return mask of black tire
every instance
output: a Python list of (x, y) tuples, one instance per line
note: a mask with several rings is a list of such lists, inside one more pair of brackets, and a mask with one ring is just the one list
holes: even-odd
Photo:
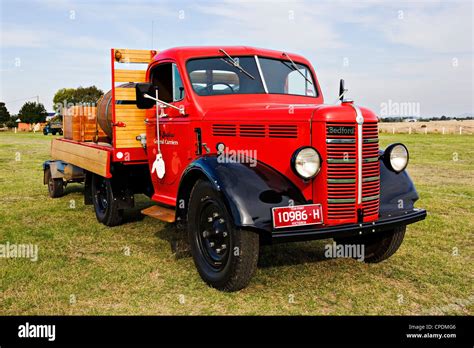
[(60, 137), (61, 136), (63, 135), (63, 131), (61, 129), (59, 132)]
[(187, 220), (188, 236), (195, 265), (202, 279), (211, 286), (222, 291), (237, 291), (247, 286), (256, 270), (257, 266), (259, 250), (259, 237), (257, 233), (235, 228), (225, 205), (219, 194), (209, 182), (204, 180), (198, 180), (191, 191)]
[(49, 196), (52, 198), (57, 198), (63, 196), (64, 192), (64, 183), (62, 178), (52, 178), (51, 171), (49, 167), (45, 170), (45, 182), (47, 183), (48, 187)]
[(45, 129), (43, 129), (43, 133), (44, 135), (48, 135), (48, 131)]
[(92, 199), (97, 220), (107, 226), (116, 226), (122, 223), (123, 217), (123, 210), (118, 209), (118, 204), (112, 188), (112, 180), (94, 174), (91, 181)]
[(380, 234), (370, 235), (359, 237), (347, 238), (335, 240), (337, 244), (364, 244), (365, 255), (364, 256), (364, 262), (369, 263), (379, 263), (391, 257), (400, 247), (403, 241), (406, 230), (406, 226), (401, 226), (391, 230)]
[(52, 132), (53, 137), (55, 134), (56, 136), (56, 131), (54, 129)]

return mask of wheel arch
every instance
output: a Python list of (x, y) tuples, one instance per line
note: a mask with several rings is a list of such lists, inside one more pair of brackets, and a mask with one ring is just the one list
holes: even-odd
[(176, 218), (178, 222), (186, 221), (187, 209), (192, 187), (200, 179), (208, 180), (221, 195), (232, 217), (235, 226), (260, 232), (272, 232), (272, 223), (271, 208), (278, 206), (288, 206), (292, 200), (294, 204), (303, 204), (307, 203), (303, 195), (296, 186), (279, 172), (263, 163), (259, 162), (253, 167), (245, 163), (219, 163), (216, 156), (204, 156), (192, 162), (184, 172), (179, 186), (176, 204)]

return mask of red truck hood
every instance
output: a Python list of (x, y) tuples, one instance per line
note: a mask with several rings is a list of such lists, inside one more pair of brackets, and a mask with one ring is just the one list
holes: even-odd
[[(209, 104), (202, 112), (204, 124), (202, 136), (210, 148), (214, 148), (217, 141), (222, 141), (231, 149), (252, 149), (258, 153), (258, 160), (269, 165), (290, 179), (302, 192), (307, 200), (321, 199), (313, 192), (313, 188), (326, 186), (324, 175), (320, 175), (310, 182), (304, 182), (296, 175), (290, 165), (290, 160), (296, 149), (305, 146), (313, 146), (321, 155), (326, 153), (326, 125), (332, 122), (356, 125), (356, 110), (352, 105), (345, 103), (341, 105), (272, 103), (264, 102), (253, 102), (231, 103), (228, 98), (226, 104), (220, 102), (213, 105)], [(377, 117), (369, 109), (360, 108), (366, 122), (377, 122)], [(297, 136), (293, 136), (292, 129), (296, 130)]]
[[(226, 121), (251, 122), (302, 122), (306, 121), (321, 122), (355, 122), (356, 113), (353, 107), (348, 104), (338, 105), (312, 104), (262, 103), (248, 102), (230, 106), (228, 105), (223, 106), (218, 105), (207, 108), (203, 113), (203, 120), (209, 121), (213, 120)], [(378, 117), (368, 109), (359, 107), (364, 117), (365, 121), (376, 122)]]

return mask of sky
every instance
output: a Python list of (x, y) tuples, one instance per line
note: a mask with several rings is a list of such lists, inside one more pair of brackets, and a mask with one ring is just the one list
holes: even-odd
[(0, 38), (0, 101), (4, 101), (11, 114), (15, 114), (25, 101), (35, 101), (37, 96), (50, 112), (54, 94), (59, 88), (95, 85), (105, 91), (110, 90), (110, 48), (163, 49), (179, 46), (224, 45), (243, 45), (273, 49), (301, 54), (310, 60), (315, 69), (326, 103), (336, 103), (340, 77), (345, 79), (349, 97), (359, 105), (367, 107), (382, 116), (395, 115), (408, 116), (406, 109), (414, 116), (456, 116), (474, 113), (474, 56), (473, 29), (474, 7), (472, 0), (438, 1), (384, 1), (380, 0), (336, 1), (209, 1), (178, 1), (131, 1), (47, 0), (40, 1), (0, 0), (1, 33)]

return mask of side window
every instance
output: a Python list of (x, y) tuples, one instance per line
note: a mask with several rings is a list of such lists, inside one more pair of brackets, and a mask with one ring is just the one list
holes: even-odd
[(154, 86), (158, 88), (158, 95), (159, 99), (169, 103), (173, 101), (172, 76), (172, 63), (165, 63), (154, 67), (151, 73), (151, 81)]
[(158, 95), (159, 99), (169, 103), (181, 100), (184, 98), (184, 89), (182, 81), (176, 64), (172, 63), (165, 63), (154, 67), (151, 73), (151, 83), (158, 88)]
[(173, 101), (179, 101), (183, 99), (185, 95), (184, 91), (184, 87), (179, 72), (177, 65), (173, 63), (172, 65), (173, 85)]

